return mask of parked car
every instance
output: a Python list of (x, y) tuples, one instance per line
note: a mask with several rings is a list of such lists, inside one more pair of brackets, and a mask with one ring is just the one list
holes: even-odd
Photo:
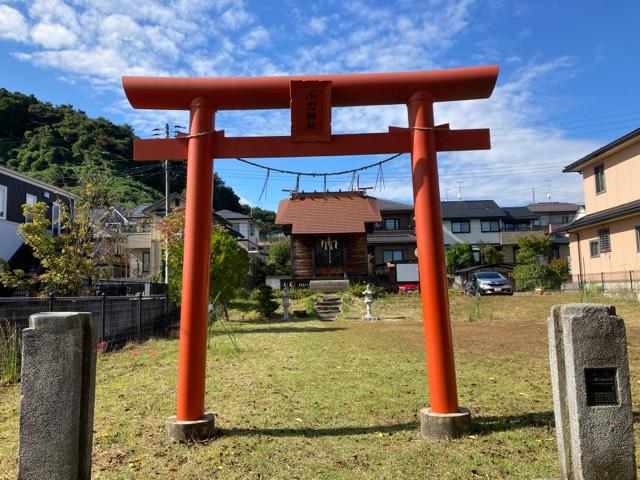
[(509, 280), (505, 276), (498, 272), (491, 272), (480, 272), (473, 274), (471, 278), (465, 283), (465, 292), (467, 295), (504, 294), (513, 295), (513, 288)]

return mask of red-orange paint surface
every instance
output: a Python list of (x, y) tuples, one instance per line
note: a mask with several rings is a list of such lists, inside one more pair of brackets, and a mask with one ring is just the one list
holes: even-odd
[[(198, 420), (204, 415), (205, 378), (210, 256), (210, 244), (212, 217), (212, 202), (213, 168), (210, 152), (213, 136), (205, 135), (190, 138), (188, 148), (186, 209), (185, 216), (184, 249), (181, 310), (179, 358), (178, 363), (177, 420)], [(213, 110), (207, 100), (198, 98), (192, 102), (191, 112), (190, 135), (210, 131), (213, 127)]]
[[(412, 139), (412, 153), (411, 158), (414, 200), (415, 224), (424, 330), (431, 409), (435, 413), (454, 413), (458, 411), (458, 403), (448, 300), (448, 285), (446, 277), (444, 257), (444, 241), (441, 217), (441, 209), (437, 163), (437, 153), (436, 136), (432, 130), (424, 130), (414, 129)], [(412, 97), (408, 103), (409, 123), (410, 127), (426, 128), (434, 126), (433, 102), (429, 95), (420, 91)]]
[[(187, 198), (178, 380), (177, 420), (197, 420), (204, 414), (209, 255), (212, 207), (213, 158), (344, 155), (411, 152), (417, 244), (431, 408), (435, 413), (452, 413), (458, 410), (455, 372), (444, 261), (444, 252), (436, 152), (444, 150), (466, 150), (490, 148), (488, 130), (449, 131), (443, 126), (434, 131), (433, 102), (488, 98), (494, 89), (498, 73), (497, 65), (443, 70), (417, 72), (245, 78), (172, 78), (122, 77), (125, 92), (133, 108), (191, 110), (191, 135), (210, 131), (210, 134), (183, 139), (141, 140), (135, 143), (135, 157), (142, 160), (187, 159)], [(331, 106), (407, 104), (411, 130), (390, 128), (390, 133), (333, 135), (328, 143), (296, 143), (289, 137), (225, 138), (222, 132), (212, 133), (214, 112), (220, 110), (290, 108), (291, 81), (331, 81)]]

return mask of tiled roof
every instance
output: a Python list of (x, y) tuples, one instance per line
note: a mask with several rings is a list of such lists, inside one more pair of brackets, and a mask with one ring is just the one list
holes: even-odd
[(221, 217), (227, 219), (227, 220), (238, 219), (250, 219), (251, 217), (247, 215), (237, 212), (235, 212), (225, 209), (221, 210), (216, 210), (215, 213)]
[(492, 200), (481, 200), (461, 201), (449, 201), (441, 202), (443, 219), (459, 219), (482, 218), (501, 218), (506, 216), (503, 210)]
[(392, 200), (378, 198), (377, 200), (379, 209), (381, 212), (388, 211), (413, 211), (413, 205), (400, 202)]
[(275, 223), (281, 225), (291, 225), (291, 234), (354, 233), (360, 233), (365, 232), (365, 223), (380, 222), (381, 218), (376, 199), (366, 196), (360, 192), (326, 192), (322, 193), (294, 193), (290, 199), (285, 199), (280, 202)]
[(581, 228), (602, 223), (631, 215), (640, 214), (640, 200), (637, 200), (591, 214), (589, 214), (569, 224), (563, 226), (554, 230), (554, 232), (572, 232)]
[(528, 205), (529, 210), (535, 213), (547, 213), (570, 212), (575, 213), (579, 209), (579, 205), (574, 203), (558, 202), (541, 202), (537, 203)]
[(502, 207), (509, 220), (533, 220), (539, 217), (534, 213), (527, 207)]
[(385, 232), (376, 232), (367, 236), (367, 242), (370, 244), (382, 244), (405, 243), (416, 243), (416, 238), (415, 234), (409, 233), (402, 233), (396, 234)]

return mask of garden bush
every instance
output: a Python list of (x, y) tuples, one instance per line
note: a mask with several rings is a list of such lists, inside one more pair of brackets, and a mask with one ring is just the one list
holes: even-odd
[(513, 277), (515, 281), (516, 290), (521, 291), (530, 291), (538, 288), (542, 288), (546, 290), (559, 290), (562, 283), (562, 279), (558, 271), (548, 265), (542, 264), (525, 264), (523, 265), (518, 265), (514, 268)]
[[(353, 283), (355, 284), (350, 284), (348, 288), (344, 290), (344, 294), (346, 294), (355, 297), (364, 298), (364, 292), (367, 288), (367, 284), (363, 283)], [(386, 293), (384, 289), (370, 284), (370, 289), (373, 293), (373, 297), (377, 298), (384, 295)]]
[(257, 303), (255, 309), (265, 318), (269, 318), (276, 311), (280, 304), (275, 299), (275, 292), (273, 288), (267, 285), (261, 285), (254, 290), (251, 295), (252, 299)]

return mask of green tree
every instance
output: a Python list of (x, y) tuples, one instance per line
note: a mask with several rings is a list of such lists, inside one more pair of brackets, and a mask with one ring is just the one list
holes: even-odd
[(275, 299), (275, 292), (273, 288), (268, 285), (261, 285), (254, 290), (252, 297), (256, 303), (256, 310), (265, 318), (269, 318), (276, 311), (280, 304)]
[(267, 270), (269, 275), (289, 275), (291, 272), (291, 255), (290, 238), (288, 237), (284, 239), (276, 242), (270, 246), (267, 262)]
[(240, 203), (240, 199), (231, 187), (227, 186), (217, 173), (214, 173), (214, 186), (213, 205), (215, 210), (222, 210), (226, 209), (232, 211), (246, 214), (250, 214), (250, 207)]
[(518, 241), (519, 249), (517, 255), (516, 262), (522, 264), (526, 264), (541, 263), (537, 260), (549, 261), (552, 255), (552, 242), (550, 238), (545, 235), (537, 236), (528, 234), (522, 236)]
[[(250, 268), (250, 259), (248, 254), (231, 235), (227, 233), (225, 229), (219, 226), (214, 226), (211, 235), (210, 278), (209, 298), (211, 302), (216, 301), (221, 305), (225, 305), (234, 298), (238, 289), (243, 287)], [(180, 305), (181, 297), (184, 244), (183, 240), (184, 220), (184, 210), (175, 210), (161, 222), (161, 229), (169, 246), (169, 294), (176, 303)]]
[(29, 217), (30, 221), (19, 226), (18, 230), (24, 241), (32, 250), (35, 258), (39, 260), (43, 272), (29, 273), (19, 269), (10, 270), (6, 264), (0, 270), (0, 282), (9, 287), (29, 288), (39, 294), (75, 295), (86, 293), (89, 287), (89, 282), (94, 276), (93, 264), (94, 248), (88, 202), (78, 201), (72, 218), (64, 204), (60, 205), (60, 213), (61, 231), (59, 235), (52, 235), (47, 205), (42, 202), (23, 206), (24, 215)]
[(458, 270), (473, 265), (474, 261), (473, 253), (471, 244), (467, 242), (457, 242), (450, 245), (446, 252), (445, 257), (447, 272), (453, 274)]
[(282, 232), (282, 227), (275, 224), (276, 212), (264, 209), (257, 207), (252, 207), (250, 213), (252, 218), (257, 221), (259, 225), (261, 234), (269, 235), (270, 234)]
[(485, 264), (496, 264), (504, 262), (504, 254), (493, 246), (483, 242), (478, 243), (481, 261)]

